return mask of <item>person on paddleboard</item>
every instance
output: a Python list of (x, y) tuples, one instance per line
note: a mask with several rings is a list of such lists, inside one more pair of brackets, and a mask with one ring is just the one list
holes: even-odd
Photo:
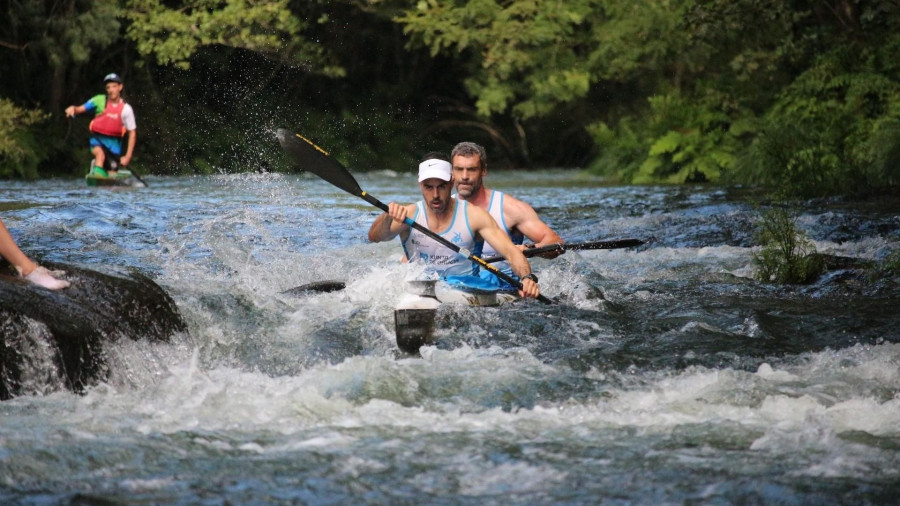
[[(557, 233), (541, 220), (532, 206), (507, 194), (484, 187), (483, 180), (487, 172), (487, 155), (484, 147), (472, 142), (461, 142), (454, 147), (450, 157), (456, 192), (455, 198), (469, 203), (488, 212), (498, 225), (520, 249), (524, 249), (523, 243), (525, 238), (533, 242), (535, 247), (564, 243)], [(496, 281), (501, 287), (509, 285), (486, 270), (481, 270), (480, 274), (486, 279)], [(481, 255), (485, 258), (499, 255), (489, 244), (485, 244)], [(514, 274), (507, 263), (500, 263), (495, 266), (508, 274)], [(563, 249), (541, 255), (545, 258), (554, 258), (565, 251)]]
[(33, 261), (20, 249), (3, 223), (2, 219), (0, 219), (0, 256), (14, 266), (20, 277), (33, 284), (52, 290), (57, 290), (71, 286), (68, 281), (57, 279), (54, 274), (56, 274), (43, 267), (38, 265)]
[[(136, 142), (136, 122), (134, 112), (130, 104), (126, 103), (122, 97), (123, 82), (119, 74), (111, 73), (104, 77), (106, 94), (96, 95), (82, 105), (66, 107), (65, 113), (68, 118), (86, 112), (93, 112), (95, 116), (89, 127), (91, 134), (90, 142), (91, 152), (94, 157), (91, 172), (103, 177), (113, 177), (117, 174), (119, 166), (125, 167), (131, 162)], [(126, 151), (122, 156), (122, 142), (126, 133), (128, 137)]]
[(528, 260), (487, 212), (473, 205), (452, 198), (453, 180), (452, 168), (446, 157), (432, 155), (419, 164), (418, 182), (424, 200), (405, 206), (392, 201), (388, 205), (388, 212), (377, 217), (370, 228), (368, 237), (371, 242), (388, 241), (399, 235), (407, 259), (411, 262), (421, 261), (437, 271), (444, 278), (466, 276), (472, 277), (477, 271), (477, 265), (455, 251), (441, 244), (405, 223), (408, 217), (465, 250), (478, 254), (485, 242), (507, 260), (513, 273), (521, 279), (522, 286), (519, 295), (536, 299), (540, 293), (536, 277), (532, 272)]

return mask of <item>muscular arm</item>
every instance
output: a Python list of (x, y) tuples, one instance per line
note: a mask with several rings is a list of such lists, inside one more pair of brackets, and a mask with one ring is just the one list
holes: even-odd
[[(515, 228), (538, 247), (554, 244), (565, 243), (548, 225), (541, 220), (530, 205), (507, 194), (504, 200), (504, 213), (507, 225), (511, 228)], [(564, 252), (557, 251), (541, 255), (545, 258), (554, 258)]]
[(405, 206), (392, 202), (388, 204), (389, 211), (378, 216), (371, 226), (368, 235), (369, 242), (381, 242), (390, 240), (402, 233), (409, 230), (409, 226), (404, 223), (405, 219), (415, 212), (415, 203)]
[[(486, 241), (507, 260), (516, 276), (523, 278), (531, 273), (531, 266), (521, 250), (514, 245), (507, 234), (500, 228), (487, 212), (475, 206), (468, 206), (469, 214), (469, 222), (474, 232)], [(529, 279), (523, 279), (520, 294), (526, 297), (536, 298), (540, 292), (537, 284)]]
[(506, 195), (504, 202), (504, 212), (507, 225), (511, 228), (515, 228), (533, 242), (539, 247), (551, 244), (555, 244), (564, 242), (549, 226), (540, 219), (534, 209), (529, 204), (508, 195)]

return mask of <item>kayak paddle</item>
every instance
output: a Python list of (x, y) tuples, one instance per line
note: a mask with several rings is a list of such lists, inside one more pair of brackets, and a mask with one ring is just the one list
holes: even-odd
[[(581, 250), (610, 249), (628, 248), (643, 245), (645, 241), (638, 239), (631, 238), (625, 239), (602, 241), (596, 241), (576, 243), (560, 243), (552, 244), (540, 247), (529, 246), (522, 253), (527, 257), (531, 257), (554, 251)], [(484, 262), (491, 263), (505, 260), (503, 256), (485, 257)]]
[[(120, 156), (113, 153), (106, 145), (100, 144), (101, 149), (104, 151), (106, 157), (110, 159), (113, 166), (114, 170), (119, 170), (120, 160)], [(150, 186), (132, 169), (129, 169), (132, 175), (141, 183), (146, 187)]]
[[(554, 251), (606, 249), (616, 249), (634, 247), (646, 244), (645, 240), (630, 238), (623, 239), (574, 243), (557, 243), (539, 247), (530, 244), (522, 253), (527, 257), (539, 256), (545, 253)], [(338, 280), (329, 280), (310, 283), (281, 292), (290, 295), (306, 295), (314, 293), (326, 293), (345, 289), (345, 282)], [(484, 257), (483, 259), (487, 264), (506, 260), (503, 256)]]
[(282, 294), (297, 296), (307, 295), (317, 293), (327, 293), (342, 290), (346, 287), (346, 283), (339, 280), (328, 280), (309, 283), (283, 291)]
[[(326, 151), (299, 134), (294, 134), (285, 129), (278, 129), (277, 134), (280, 145), (294, 160), (302, 168), (318, 176), (327, 182), (353, 195), (361, 198), (388, 213), (388, 206), (379, 200), (361, 189), (358, 183), (344, 166)], [(407, 217), (405, 223), (461, 255), (483, 267), (493, 274), (521, 290), (523, 284), (518, 280), (504, 273), (473, 254), (468, 250), (460, 247)], [(552, 304), (552, 300), (540, 294), (537, 299), (547, 304)]]

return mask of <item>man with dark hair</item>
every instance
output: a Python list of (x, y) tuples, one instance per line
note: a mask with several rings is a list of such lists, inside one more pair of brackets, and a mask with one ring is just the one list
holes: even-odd
[[(468, 202), (488, 212), (498, 225), (510, 238), (514, 244), (522, 244), (526, 237), (538, 247), (565, 242), (546, 224), (542, 221), (530, 205), (507, 194), (486, 188), (483, 183), (487, 170), (487, 155), (483, 147), (473, 142), (461, 142), (454, 147), (450, 156), (457, 193), (457, 199)], [(482, 253), (483, 257), (496, 256), (496, 252), (487, 243)], [(511, 274), (507, 265), (498, 263), (497, 268)], [(562, 253), (558, 251), (544, 255), (545, 258), (552, 258)], [(491, 276), (490, 272), (482, 271)]]

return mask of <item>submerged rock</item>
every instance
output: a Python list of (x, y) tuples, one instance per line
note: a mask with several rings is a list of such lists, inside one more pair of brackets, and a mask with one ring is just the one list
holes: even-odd
[(45, 393), (65, 388), (79, 393), (86, 386), (106, 379), (109, 373), (105, 348), (120, 339), (167, 341), (177, 332), (184, 332), (187, 327), (174, 302), (166, 292), (149, 278), (135, 270), (119, 272), (100, 272), (67, 264), (42, 262), (49, 269), (66, 271), (64, 278), (71, 282), (71, 287), (58, 291), (50, 291), (22, 280), (8, 263), (0, 260), (0, 335), (4, 336), (0, 350), (0, 401), (21, 395)]

